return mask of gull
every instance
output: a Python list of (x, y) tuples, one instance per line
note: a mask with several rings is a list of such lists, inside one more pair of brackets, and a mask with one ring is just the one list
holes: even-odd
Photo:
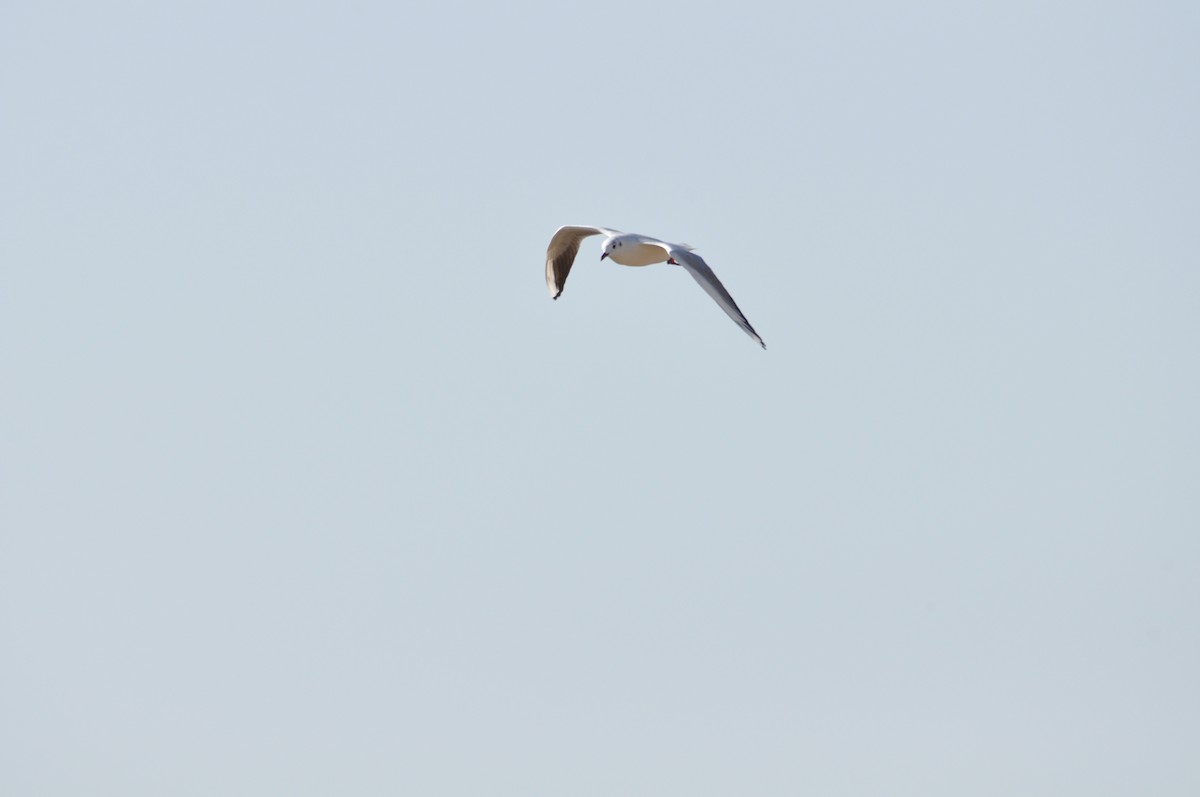
[(602, 249), (601, 260), (608, 258), (622, 266), (645, 266), (662, 262), (683, 267), (733, 320), (751, 337), (765, 349), (766, 345), (755, 331), (710, 267), (689, 245), (669, 243), (641, 234), (620, 232), (609, 228), (588, 226), (562, 226), (554, 233), (547, 250), (546, 265), (546, 282), (551, 297), (556, 300), (562, 293), (568, 275), (583, 239), (598, 234), (606, 236)]

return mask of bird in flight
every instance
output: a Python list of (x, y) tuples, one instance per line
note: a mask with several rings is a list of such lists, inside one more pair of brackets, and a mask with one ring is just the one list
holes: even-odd
[(659, 263), (682, 266), (735, 322), (765, 350), (766, 346), (707, 263), (689, 245), (668, 243), (648, 236), (632, 233), (623, 233), (609, 228), (586, 226), (562, 226), (554, 233), (547, 250), (546, 265), (546, 282), (551, 297), (556, 300), (561, 294), (582, 240), (591, 236), (601, 234), (606, 236), (602, 249), (601, 260), (609, 259), (624, 266), (644, 266)]

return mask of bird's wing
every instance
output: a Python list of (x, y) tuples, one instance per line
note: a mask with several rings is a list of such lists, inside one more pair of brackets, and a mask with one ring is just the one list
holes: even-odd
[(582, 226), (563, 226), (556, 231), (549, 244), (546, 257), (546, 282), (551, 297), (556, 300), (562, 292), (569, 272), (572, 266), (582, 240), (595, 234), (616, 235), (617, 231), (602, 227)]
[(753, 328), (715, 274), (699, 254), (677, 246), (669, 249), (669, 255), (685, 268), (700, 285), (739, 326), (765, 349), (766, 345)]

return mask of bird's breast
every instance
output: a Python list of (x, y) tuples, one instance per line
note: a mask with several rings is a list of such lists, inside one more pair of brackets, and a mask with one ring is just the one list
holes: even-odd
[(625, 246), (615, 251), (610, 255), (610, 259), (621, 265), (628, 266), (645, 266), (666, 261), (669, 257), (662, 247), (643, 244), (634, 244), (636, 245)]

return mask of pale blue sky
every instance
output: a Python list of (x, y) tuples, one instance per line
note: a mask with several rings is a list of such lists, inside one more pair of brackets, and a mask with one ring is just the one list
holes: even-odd
[[(1194, 3), (785, 4), (81, 3), (9, 3), (0, 10), (0, 432), (0, 793), (18, 795), (1053, 795), (1200, 794), (1200, 370), (1200, 13)], [(555, 228), (568, 223), (612, 226), (697, 245), (771, 348), (764, 353), (679, 269), (601, 265), (597, 239), (586, 241), (562, 300), (550, 301), (543, 280), (544, 249)]]

